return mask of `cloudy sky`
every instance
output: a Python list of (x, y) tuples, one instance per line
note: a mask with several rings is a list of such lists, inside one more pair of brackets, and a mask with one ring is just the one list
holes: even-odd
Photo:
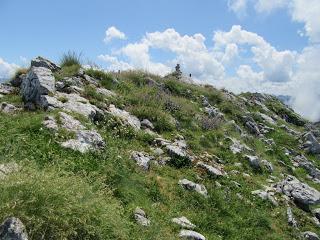
[(41, 0), (0, 0), (0, 79), (10, 77), (18, 66), (26, 66), (33, 57), (41, 55), (58, 62), (62, 53), (71, 50), (81, 52), (86, 62), (94, 62), (107, 70), (130, 69), (141, 69), (162, 75), (166, 74), (172, 70), (176, 63), (181, 63), (184, 73), (191, 73), (197, 81), (228, 89), (237, 93), (245, 91), (250, 91), (289, 95), (293, 97), (292, 107), (310, 120), (320, 120), (320, 26), (320, 0), (168, 0), (155, 1), (145, 0), (68, 0), (45, 1)]

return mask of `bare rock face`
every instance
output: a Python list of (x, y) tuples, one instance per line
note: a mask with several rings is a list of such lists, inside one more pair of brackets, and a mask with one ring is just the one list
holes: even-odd
[(34, 67), (43, 67), (49, 69), (54, 72), (55, 71), (57, 71), (61, 69), (59, 66), (49, 60), (44, 58), (40, 56), (38, 56), (38, 57), (32, 60), (31, 62), (31, 66)]
[(296, 178), (292, 176), (288, 176), (287, 178), (280, 182), (276, 186), (278, 191), (281, 192), (287, 196), (293, 198), (294, 201), (304, 208), (308, 208), (310, 204), (311, 205), (314, 205), (320, 203), (320, 192), (306, 184), (301, 182)]
[(105, 145), (105, 143), (100, 134), (93, 130), (78, 130), (76, 134), (76, 139), (72, 139), (65, 142), (61, 144), (63, 147), (72, 149), (76, 151), (78, 151), (82, 153), (85, 153), (91, 150), (95, 150), (103, 148)]
[(135, 129), (139, 130), (141, 128), (141, 124), (139, 119), (136, 117), (132, 115), (128, 112), (127, 111), (116, 108), (115, 106), (111, 104), (109, 107), (108, 111), (111, 115), (119, 118), (125, 122), (127, 124)]
[(5, 240), (28, 240), (28, 238), (25, 226), (23, 224), (20, 219), (14, 217), (10, 217), (4, 221), (0, 227), (0, 239)]
[(307, 132), (303, 137), (305, 141), (305, 143), (303, 145), (304, 149), (309, 153), (314, 154), (320, 154), (320, 144), (317, 140), (313, 133), (311, 132)]
[(32, 67), (23, 81), (21, 85), (21, 91), (23, 100), (27, 106), (30, 104), (34, 104), (34, 105), (42, 107), (40, 99), (42, 95), (54, 94), (55, 90), (55, 79), (50, 69), (42, 67)]

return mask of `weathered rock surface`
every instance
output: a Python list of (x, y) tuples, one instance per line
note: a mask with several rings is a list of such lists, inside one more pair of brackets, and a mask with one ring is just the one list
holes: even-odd
[(188, 190), (196, 191), (198, 193), (202, 195), (207, 196), (207, 190), (204, 185), (195, 183), (186, 179), (181, 179), (183, 180), (179, 180), (179, 185), (180, 185), (184, 188)]
[(1, 94), (5, 95), (14, 93), (16, 90), (17, 89), (11, 86), (6, 84), (1, 84), (0, 82), (0, 94)]
[(141, 152), (134, 151), (131, 156), (132, 158), (137, 164), (139, 166), (143, 169), (147, 171), (148, 169), (149, 171), (150, 166), (150, 162), (152, 159), (153, 158), (148, 155), (148, 154)]
[(32, 60), (31, 63), (31, 67), (41, 67), (49, 69), (54, 72), (55, 71), (57, 71), (61, 69), (59, 66), (49, 60), (44, 58), (40, 56), (38, 56), (38, 57)]
[(50, 129), (48, 130), (58, 131), (59, 127), (56, 120), (53, 116), (46, 116), (43, 122), (41, 123), (43, 124), (45, 128)]
[(308, 132), (303, 136), (305, 143), (304, 141), (303, 147), (308, 153), (315, 154), (320, 154), (320, 144), (317, 140), (315, 136), (314, 136), (312, 132)]
[(63, 128), (70, 131), (73, 131), (82, 130), (86, 128), (81, 124), (81, 122), (77, 120), (73, 117), (70, 115), (63, 112), (59, 112), (59, 115), (62, 127)]
[(2, 102), (0, 105), (0, 111), (7, 114), (13, 114), (19, 111), (19, 109), (13, 105), (5, 102)]
[(250, 166), (255, 169), (257, 170), (265, 168), (268, 172), (272, 173), (273, 171), (273, 166), (269, 161), (265, 160), (260, 160), (259, 157), (255, 156), (247, 155), (245, 156), (248, 161)]
[(297, 226), (297, 221), (295, 219), (293, 215), (292, 210), (289, 206), (287, 209), (287, 213), (288, 223), (289, 225), (296, 228), (298, 225)]
[(319, 180), (320, 180), (320, 170), (310, 161), (303, 155), (296, 155), (298, 156), (294, 157), (292, 161), (293, 161), (294, 166), (296, 166), (304, 168), (312, 178)]
[(136, 117), (132, 115), (128, 112), (127, 111), (116, 108), (115, 106), (111, 104), (109, 107), (108, 112), (109, 113), (113, 116), (117, 117), (124, 121), (127, 124), (137, 130), (141, 128), (141, 124), (139, 119)]
[(206, 164), (202, 162), (198, 162), (197, 165), (198, 167), (203, 169), (210, 175), (215, 177), (224, 176), (225, 174), (222, 170), (222, 169), (217, 168), (210, 165)]
[(197, 232), (190, 230), (181, 230), (179, 234), (179, 237), (183, 239), (194, 240), (205, 240), (206, 238), (201, 234)]
[(24, 225), (19, 218), (11, 217), (4, 221), (0, 227), (0, 239), (3, 240), (28, 240), (28, 237), (26, 229)]
[(3, 164), (0, 164), (0, 179), (2, 179), (6, 177), (8, 175), (15, 172), (19, 171), (19, 165), (17, 163), (13, 162), (9, 163)]
[(151, 222), (147, 217), (146, 213), (140, 208), (137, 207), (134, 212), (134, 216), (137, 223), (143, 226), (148, 226), (152, 223)]
[(274, 191), (270, 189), (265, 189), (267, 190), (257, 190), (250, 192), (254, 195), (256, 195), (261, 198), (261, 199), (270, 201), (274, 206), (278, 206), (278, 202), (276, 201), (275, 196), (274, 198), (275, 193)]
[(106, 145), (100, 134), (93, 130), (78, 130), (76, 134), (76, 139), (72, 139), (62, 143), (61, 145), (66, 148), (69, 148), (80, 152), (83, 153), (93, 150), (97, 150), (102, 148)]
[(320, 203), (320, 192), (306, 184), (301, 182), (296, 178), (292, 176), (288, 176), (288, 177), (281, 181), (276, 185), (278, 191), (281, 192), (287, 196), (292, 198), (294, 201), (303, 206), (307, 207), (310, 205), (312, 205)]
[(197, 226), (193, 224), (185, 217), (183, 216), (178, 218), (174, 218), (173, 217), (172, 222), (177, 224), (184, 228), (189, 229), (193, 229)]
[(154, 125), (147, 119), (143, 119), (145, 120), (141, 121), (141, 127), (145, 129), (149, 128), (149, 129), (153, 130), (154, 129)]
[(320, 239), (318, 235), (316, 233), (308, 231), (304, 232), (303, 231), (302, 237), (303, 235), (304, 239), (309, 240), (318, 240)]
[(229, 148), (230, 148), (231, 152), (234, 154), (240, 153), (244, 151), (248, 151), (250, 152), (253, 150), (251, 149), (247, 146), (245, 144), (241, 144), (239, 140), (232, 138), (228, 137), (227, 140), (230, 140), (232, 144), (231, 144)]
[[(23, 101), (26, 103), (31, 103), (37, 105), (41, 104), (40, 99), (41, 95), (45, 95), (52, 94), (55, 92), (55, 79), (50, 69), (42, 67), (32, 67), (29, 71), (26, 77), (23, 81), (21, 85), (21, 90)], [(44, 106), (39, 106), (42, 107)]]

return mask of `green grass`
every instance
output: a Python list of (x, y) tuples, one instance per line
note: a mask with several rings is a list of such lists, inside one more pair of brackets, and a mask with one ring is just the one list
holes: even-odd
[(81, 54), (79, 54), (73, 51), (68, 51), (68, 52), (63, 54), (60, 60), (60, 64), (62, 68), (66, 67), (70, 67), (75, 65), (80, 66), (81, 66)]
[[(276, 143), (269, 152), (265, 143), (259, 139), (249, 136), (243, 137), (227, 124), (222, 124), (213, 129), (208, 130), (201, 128), (201, 119), (206, 115), (202, 110), (201, 95), (208, 97), (210, 103), (223, 111), (227, 120), (234, 120), (239, 123), (242, 112), (232, 100), (227, 100), (221, 91), (209, 86), (197, 86), (155, 76), (139, 71), (129, 71), (118, 74), (118, 84), (113, 83), (113, 74), (90, 69), (86, 73), (99, 80), (101, 85), (109, 88), (117, 93), (117, 97), (107, 101), (90, 86), (86, 86), (83, 96), (98, 105), (113, 103), (142, 119), (147, 118), (155, 125), (155, 131), (168, 139), (174, 139), (177, 133), (183, 135), (188, 143), (189, 149), (198, 160), (203, 153), (213, 154), (224, 160), (225, 171), (237, 170), (250, 174), (250, 179), (241, 174), (220, 178), (210, 177), (203, 171), (183, 161), (177, 161), (163, 167), (151, 162), (151, 170), (147, 172), (140, 169), (131, 158), (131, 151), (142, 151), (150, 153), (154, 137), (123, 125), (120, 119), (108, 116), (96, 125), (85, 119), (75, 115), (87, 128), (97, 129), (106, 143), (106, 147), (100, 151), (83, 154), (62, 148), (58, 143), (70, 138), (70, 134), (60, 131), (58, 135), (44, 129), (41, 123), (48, 113), (40, 112), (24, 112), (11, 116), (0, 113), (0, 164), (15, 161), (22, 167), (21, 171), (1, 181), (0, 188), (0, 221), (9, 216), (19, 217), (25, 223), (31, 239), (177, 239), (180, 228), (170, 222), (173, 217), (185, 216), (198, 226), (196, 230), (211, 240), (226, 239), (298, 239), (299, 232), (287, 225), (286, 204), (282, 201), (277, 208), (250, 193), (262, 188), (269, 176), (265, 171), (254, 171), (241, 154), (233, 155), (229, 149), (230, 142), (225, 139), (226, 136), (235, 137), (255, 150), (254, 154), (271, 162), (275, 168), (274, 176), (281, 178), (280, 173), (290, 173), (311, 184), (306, 178), (306, 172), (299, 169), (295, 171), (291, 170), (292, 163), (284, 153), (283, 147), (298, 149), (298, 141), (278, 127), (266, 136), (274, 139)], [(177, 184), (182, 177), (205, 185), (209, 193), (207, 198), (191, 191), (186, 191)], [(294, 213), (300, 224), (300, 230), (318, 231), (309, 219), (310, 215), (293, 206)], [(138, 206), (144, 209), (151, 221), (151, 225), (147, 228), (137, 225), (133, 217), (133, 210)], [(63, 66), (55, 77), (61, 78), (75, 75), (79, 69), (78, 65)], [(21, 105), (21, 98), (14, 95), (5, 96), (6, 101)], [(163, 84), (164, 88), (148, 86), (147, 77)], [(283, 167), (278, 161), (284, 161), (290, 168)], [(236, 196), (237, 192), (243, 196), (243, 201)], [(221, 184), (222, 188), (216, 187), (216, 180)], [(238, 182), (242, 187), (236, 187), (233, 181)], [(239, 168), (234, 163), (243, 163)], [(50, 114), (56, 116), (57, 111)]]

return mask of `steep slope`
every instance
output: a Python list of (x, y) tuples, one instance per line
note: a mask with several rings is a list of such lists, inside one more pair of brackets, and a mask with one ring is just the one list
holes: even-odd
[(200, 86), (178, 81), (174, 76), (165, 78), (138, 71), (110, 73), (92, 69), (84, 69), (76, 64), (60, 67), (46, 59), (38, 58), (33, 60), (26, 74), (24, 70), (14, 78), (11, 85), (0, 85), (1, 102), (0, 121), (0, 219), (5, 221), (0, 230), (0, 239), (6, 239), (8, 222), (16, 221), (23, 236), (27, 235), (31, 239), (228, 239), (313, 239), (318, 231), (320, 214), (316, 206), (320, 203), (319, 128), (303, 119), (271, 95), (245, 93), (238, 96), (224, 90), (218, 90), (211, 86)]

